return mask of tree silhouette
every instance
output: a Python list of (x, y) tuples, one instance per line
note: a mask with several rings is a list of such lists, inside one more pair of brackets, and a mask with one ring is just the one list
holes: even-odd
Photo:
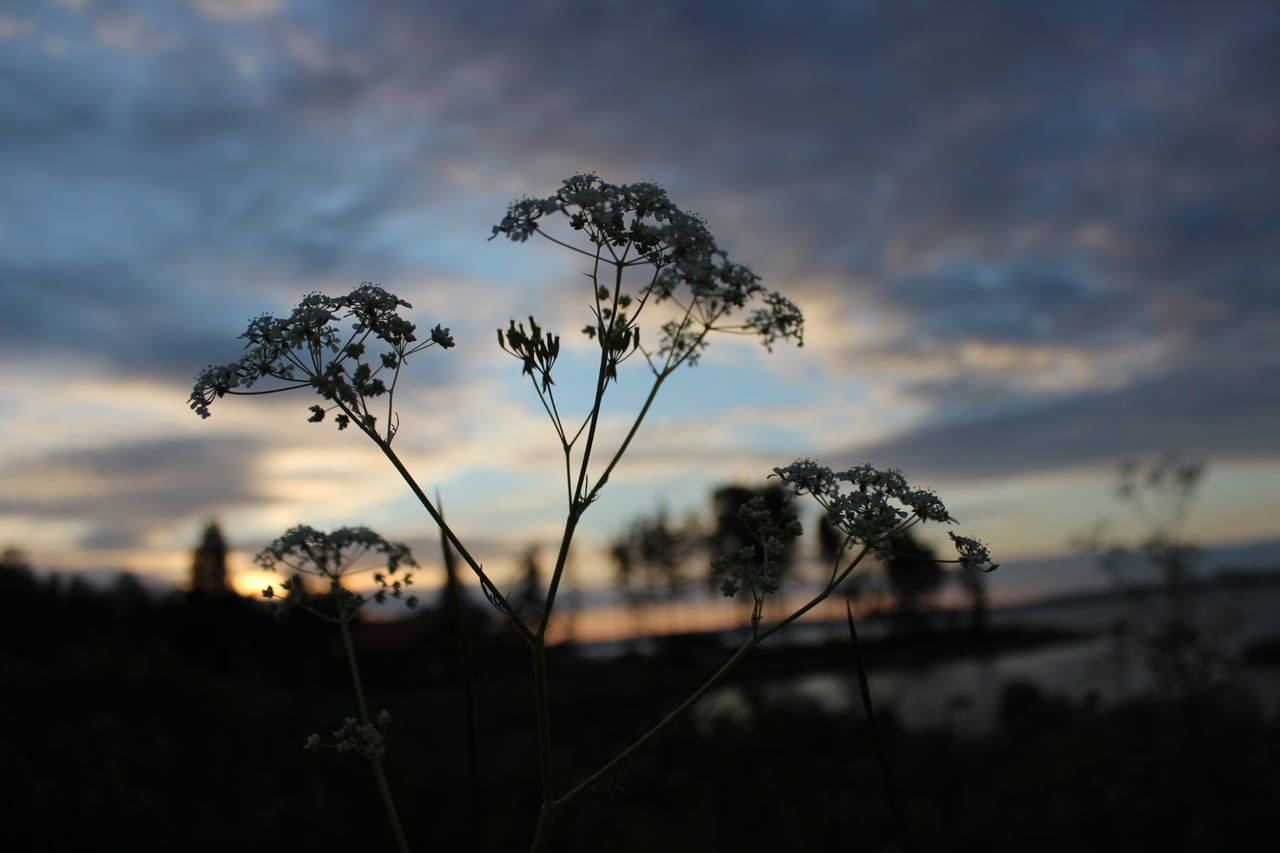
[(638, 585), (647, 598), (656, 598), (659, 592), (674, 598), (684, 580), (682, 570), (696, 545), (697, 536), (690, 523), (679, 529), (670, 525), (665, 509), (660, 509), (654, 516), (635, 519), (627, 530), (610, 544), (610, 552), (624, 588), (633, 589)]
[(193, 553), (191, 573), (191, 591), (195, 595), (211, 599), (226, 597), (231, 591), (228, 583), (226, 562), (228, 549), (225, 539), (217, 523), (211, 521), (205, 528), (199, 545)]
[(944, 572), (936, 557), (932, 548), (919, 541), (908, 531), (892, 539), (890, 554), (885, 563), (885, 570), (894, 601), (893, 624), (898, 629), (914, 630), (922, 626), (922, 615), (928, 600), (940, 587), (944, 578)]
[(540, 618), (545, 602), (545, 588), (543, 580), (543, 572), (538, 557), (538, 545), (529, 545), (522, 560), (521, 578), (511, 596), (509, 601), (526, 625), (535, 626)]
[(19, 548), (10, 546), (5, 548), (0, 556), (0, 594), (8, 601), (24, 605), (35, 599), (39, 587), (34, 572), (25, 552)]
[(654, 515), (634, 519), (626, 530), (611, 541), (609, 550), (623, 594), (637, 621), (637, 630), (640, 631), (639, 616), (642, 604), (662, 599), (673, 600), (678, 597), (686, 581), (684, 569), (701, 543), (696, 521), (691, 520), (677, 528), (670, 523), (665, 509), (659, 509)]

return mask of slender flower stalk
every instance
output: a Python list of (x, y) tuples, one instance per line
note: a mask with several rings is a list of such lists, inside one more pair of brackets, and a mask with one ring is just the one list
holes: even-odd
[[(333, 743), (325, 744), (317, 733), (310, 736), (305, 746), (312, 751), (327, 747), (343, 752), (357, 751), (368, 761), (400, 853), (408, 853), (409, 848), (382, 763), (386, 748), (386, 733), (390, 723), (390, 713), (384, 710), (373, 716), (370, 712), (350, 627), (362, 606), (370, 600), (381, 602), (389, 598), (403, 599), (412, 608), (417, 599), (403, 594), (412, 582), (411, 573), (396, 577), (402, 567), (416, 565), (406, 546), (389, 542), (367, 528), (344, 528), (328, 533), (298, 525), (258, 554), (256, 560), (264, 569), (285, 572), (289, 577), (282, 583), (284, 607), (298, 607), (338, 626), (351, 679), (358, 717), (347, 719), (333, 734)], [(370, 597), (350, 590), (343, 580), (371, 568), (355, 568), (370, 551), (382, 557), (383, 567), (372, 575), (378, 589)], [(329, 613), (307, 590), (303, 577), (314, 576), (326, 584), (335, 613)], [(262, 593), (269, 600), (277, 599), (277, 592), (270, 585)]]
[(866, 668), (863, 658), (850, 603), (846, 602), (846, 612), (860, 694), (882, 777), (888, 796), (894, 820), (904, 852), (911, 853), (914, 849), (904, 805), (889, 761), (888, 752), (871, 696)]

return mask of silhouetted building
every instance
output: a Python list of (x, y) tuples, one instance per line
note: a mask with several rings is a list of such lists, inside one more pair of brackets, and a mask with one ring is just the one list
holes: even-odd
[(194, 550), (191, 574), (191, 588), (193, 592), (212, 598), (227, 596), (231, 591), (228, 583), (226, 560), (228, 547), (217, 523), (210, 523), (205, 529), (200, 545)]

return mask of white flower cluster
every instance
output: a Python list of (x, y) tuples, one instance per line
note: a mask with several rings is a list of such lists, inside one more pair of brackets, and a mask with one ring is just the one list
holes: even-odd
[[(368, 401), (393, 390), (402, 363), (410, 356), (434, 344), (446, 349), (455, 345), (448, 329), (436, 325), (425, 342), (417, 342), (415, 324), (398, 315), (399, 308), (412, 306), (375, 284), (364, 283), (345, 296), (333, 297), (317, 293), (307, 294), (287, 318), (263, 315), (253, 320), (241, 338), (247, 339), (246, 353), (237, 363), (208, 367), (198, 375), (188, 405), (203, 418), (209, 417), (211, 403), (227, 394), (244, 393), (262, 379), (271, 378), (288, 384), (271, 390), (280, 391), (309, 386), (343, 412), (334, 419), (340, 429), (347, 427), (353, 414), (364, 428), (373, 430), (376, 419), (369, 409)], [(370, 337), (388, 346), (373, 359), (365, 358)], [(328, 409), (319, 405), (310, 407), (312, 423), (323, 420)], [(388, 425), (388, 441), (395, 431)], [(389, 383), (380, 375), (390, 375)]]
[[(705, 344), (706, 332), (713, 329), (755, 333), (769, 349), (776, 341), (790, 339), (803, 343), (803, 316), (795, 304), (780, 294), (767, 292), (756, 274), (746, 267), (729, 261), (700, 217), (677, 208), (660, 186), (646, 182), (622, 185), (609, 184), (590, 173), (569, 177), (552, 197), (516, 201), (492, 233), (521, 243), (537, 232), (559, 243), (542, 229), (544, 219), (558, 213), (567, 217), (570, 229), (583, 233), (596, 249), (583, 252), (596, 260), (590, 275), (599, 286), (595, 271), (602, 262), (621, 269), (645, 263), (654, 267), (653, 277), (635, 297), (605, 289), (597, 298), (597, 323), (584, 331), (624, 353), (633, 337), (633, 317), (622, 314), (634, 301), (637, 312), (650, 298), (657, 303), (671, 298), (689, 309), (684, 321), (665, 324), (659, 354), (695, 361)], [(755, 301), (758, 305), (739, 326), (721, 326), (719, 320)], [(599, 303), (613, 297), (616, 308), (606, 308)]]
[(745, 586), (760, 606), (764, 597), (777, 591), (782, 578), (784, 554), (790, 542), (800, 536), (803, 531), (800, 521), (788, 502), (779, 512), (772, 511), (762, 497), (756, 495), (739, 508), (738, 517), (747, 530), (756, 538), (756, 543), (743, 546), (736, 555), (718, 555), (711, 560), (714, 575), (722, 576), (721, 591), (725, 597), (732, 597)]
[(965, 569), (976, 569), (984, 571), (992, 571), (997, 568), (997, 564), (992, 563), (990, 554), (986, 545), (980, 541), (969, 537), (960, 536), (952, 532), (948, 532), (959, 554), (959, 562)]
[[(892, 538), (918, 522), (955, 522), (940, 498), (931, 490), (913, 488), (902, 473), (894, 469), (878, 469), (867, 463), (838, 473), (809, 459), (801, 459), (788, 466), (774, 469), (774, 475), (790, 485), (799, 494), (810, 494), (825, 509), (830, 523), (845, 536), (845, 547), (854, 544), (866, 545), (877, 551), (884, 550)], [(977, 540), (952, 534), (962, 566), (989, 571), (996, 569), (986, 546)]]
[(380, 759), (385, 753), (385, 733), (390, 723), (390, 713), (383, 709), (378, 714), (374, 723), (364, 724), (351, 717), (345, 718), (341, 727), (332, 733), (333, 744), (324, 744), (319, 734), (310, 734), (304, 745), (304, 749), (311, 751), (318, 751), (323, 748), (332, 748), (341, 753), (348, 752), (358, 752), (370, 760)]
[[(366, 570), (355, 567), (370, 551), (381, 556), (384, 568), (373, 575), (378, 588), (371, 598), (380, 603), (389, 598), (401, 599), (412, 582), (412, 573), (396, 576), (402, 566), (417, 566), (406, 545), (388, 541), (367, 527), (344, 527), (328, 533), (303, 525), (292, 528), (257, 555), (254, 560), (265, 569), (284, 573), (287, 579), (282, 583), (285, 604), (307, 605), (305, 588), (299, 577), (304, 574), (321, 578), (328, 582), (330, 589), (354, 610), (368, 601), (365, 596), (346, 590), (342, 585), (343, 577)], [(280, 597), (271, 586), (262, 591), (265, 598), (275, 599)], [(410, 597), (405, 601), (411, 608), (417, 604), (416, 598)]]

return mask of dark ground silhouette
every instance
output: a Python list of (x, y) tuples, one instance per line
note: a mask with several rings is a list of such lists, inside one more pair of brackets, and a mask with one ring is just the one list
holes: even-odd
[[(5, 562), (0, 579), (9, 614), (0, 624), (0, 766), (5, 768), (0, 810), (0, 847), (12, 850), (90, 850), (107, 844), (129, 850), (379, 850), (393, 847), (366, 766), (359, 758), (301, 749), (310, 732), (330, 733), (352, 709), (340, 651), (332, 627), (298, 613), (279, 623), (256, 601), (185, 593), (157, 601), (127, 577), (103, 592), (64, 578), (40, 579), (19, 563)], [(1280, 781), (1280, 726), (1225, 689), (1169, 703), (1140, 702), (1109, 710), (1060, 703), (1023, 684), (1007, 689), (998, 734), (980, 741), (899, 729), (886, 712), (889, 748), (918, 850), (1268, 850)], [(780, 673), (851, 668), (848, 643), (814, 648), (781, 645), (747, 660), (735, 678), (752, 705), (751, 724), (722, 720), (705, 731), (685, 720), (636, 757), (620, 776), (575, 804), (559, 825), (555, 849), (569, 851), (890, 850), (899, 849), (862, 715), (829, 716), (808, 705), (764, 703), (754, 687)], [(419, 850), (473, 850), (460, 687), (452, 629), (429, 611), (390, 627), (361, 626), (361, 652), (373, 704), (392, 712), (388, 768), (410, 841)], [(671, 641), (661, 656), (589, 661), (564, 650), (552, 658), (559, 784), (580, 778), (653, 722), (711, 671), (697, 642)], [(528, 845), (538, 798), (526, 651), (505, 635), (477, 630), (474, 650), (483, 850), (521, 850)], [(1018, 638), (994, 630), (915, 634), (864, 644), (869, 668), (1001, 648)]]

